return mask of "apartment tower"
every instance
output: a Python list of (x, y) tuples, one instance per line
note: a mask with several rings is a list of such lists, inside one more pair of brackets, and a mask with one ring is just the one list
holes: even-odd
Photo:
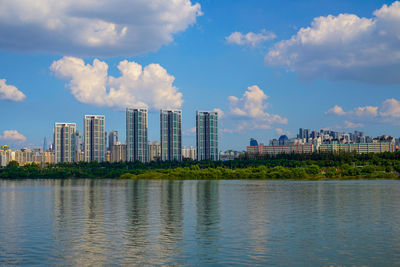
[(60, 123), (56, 122), (54, 126), (54, 139), (55, 159), (55, 163), (70, 163), (75, 162), (75, 149), (76, 151), (75, 141), (76, 123)]
[(161, 154), (161, 160), (166, 161), (173, 161), (171, 160), (182, 161), (182, 110), (170, 110), (164, 109), (160, 111), (160, 132)]
[(196, 146), (197, 160), (219, 160), (218, 153), (218, 113), (210, 111), (196, 111)]
[(126, 133), (127, 155), (127, 161), (136, 161), (147, 162), (149, 161), (148, 146), (148, 110), (144, 108), (138, 109), (126, 108)]
[(105, 137), (105, 116), (101, 115), (84, 115), (84, 157), (86, 162), (90, 162), (94, 161), (101, 162), (105, 161), (105, 148), (106, 144)]

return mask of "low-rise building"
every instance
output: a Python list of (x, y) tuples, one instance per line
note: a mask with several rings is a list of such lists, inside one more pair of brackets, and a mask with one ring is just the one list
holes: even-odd
[(321, 144), (319, 147), (319, 151), (322, 152), (340, 153), (341, 152), (354, 152), (362, 154), (363, 153), (375, 153), (390, 152), (394, 152), (395, 150), (395, 144), (390, 142), (377, 142), (373, 143), (360, 143), (340, 144), (336, 143), (330, 144)]
[(262, 155), (274, 155), (283, 154), (300, 153), (304, 153), (309, 154), (314, 152), (316, 147), (312, 144), (305, 144), (283, 145), (270, 145), (266, 146), (262, 143), (261, 143), (257, 146), (247, 146), (247, 153), (249, 156)]

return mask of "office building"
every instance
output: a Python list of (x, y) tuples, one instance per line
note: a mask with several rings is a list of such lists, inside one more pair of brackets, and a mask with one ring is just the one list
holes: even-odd
[(112, 130), (108, 135), (108, 150), (110, 150), (111, 152), (113, 145), (115, 145), (118, 141), (118, 131)]
[[(76, 123), (55, 123), (54, 128), (54, 139), (55, 159), (55, 163), (70, 163), (75, 162), (75, 149), (76, 151), (75, 142)], [(31, 160), (25, 160), (28, 161), (33, 161)]]
[(105, 161), (105, 116), (101, 115), (84, 115), (84, 157), (86, 162), (90, 162), (94, 161), (101, 162)]
[(126, 108), (126, 133), (127, 155), (127, 161), (135, 161), (148, 162), (148, 110), (144, 108), (136, 109)]
[(219, 156), (218, 151), (218, 113), (209, 111), (196, 111), (196, 130), (197, 160), (218, 160)]
[(166, 161), (170, 161), (174, 160), (181, 161), (182, 159), (182, 110), (167, 110), (165, 109), (160, 111), (160, 129), (161, 151), (161, 160)]

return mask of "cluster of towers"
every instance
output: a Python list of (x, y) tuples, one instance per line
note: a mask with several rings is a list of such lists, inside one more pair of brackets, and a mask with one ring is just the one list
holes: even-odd
[[(56, 163), (84, 161), (89, 162), (95, 161), (100, 162), (105, 161), (106, 145), (105, 116), (101, 115), (84, 115), (84, 128), (83, 141), (81, 146), (79, 143), (76, 127), (76, 123), (55, 123), (54, 130), (54, 141), (55, 161)], [(145, 108), (126, 108), (126, 161), (134, 161), (149, 162), (148, 127), (148, 110)], [(163, 161), (182, 161), (182, 111), (173, 109), (162, 109), (160, 112), (160, 159)], [(197, 160), (218, 160), (218, 113), (211, 111), (196, 111), (196, 138)], [(77, 151), (82, 148), (83, 159), (79, 158)]]

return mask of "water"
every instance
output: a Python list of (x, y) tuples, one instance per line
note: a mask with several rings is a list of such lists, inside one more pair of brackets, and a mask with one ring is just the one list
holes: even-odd
[(212, 266), (221, 265), (278, 266), (400, 266), (400, 181), (341, 181), (319, 182), (281, 181), (137, 181), (115, 180), (0, 180), (0, 265), (143, 265)]

